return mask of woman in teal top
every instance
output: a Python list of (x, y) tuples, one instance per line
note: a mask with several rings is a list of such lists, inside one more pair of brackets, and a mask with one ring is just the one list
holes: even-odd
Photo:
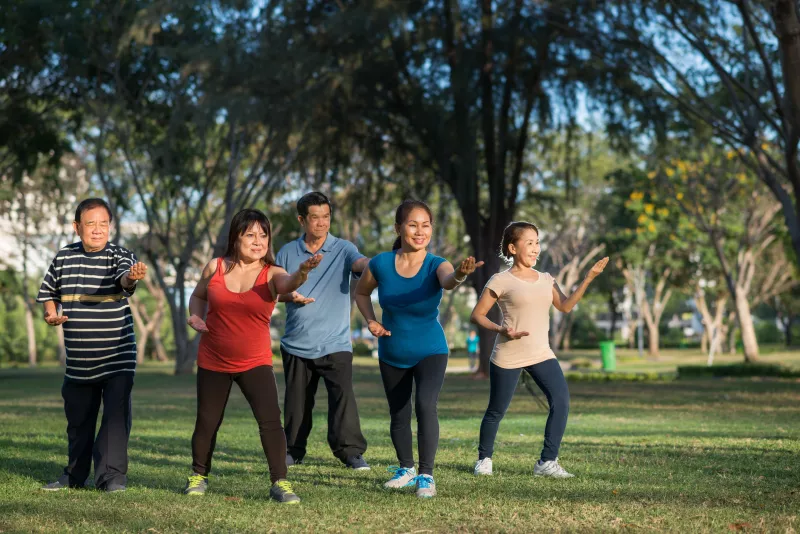
[[(457, 270), (447, 260), (426, 252), (432, 233), (433, 214), (425, 202), (406, 200), (396, 210), (395, 229), (399, 236), (391, 252), (382, 253), (371, 259), (358, 284), (356, 291), (356, 304), (367, 322), (370, 332), (379, 339), (379, 365), (391, 415), (390, 433), (400, 465), (384, 487), (397, 488), (416, 486), (417, 497), (433, 497), (436, 493), (433, 469), (439, 434), (437, 404), (444, 377), (449, 351), (442, 327), (438, 320), (438, 308), (444, 290), (454, 289), (482, 264), (471, 257), (463, 261)], [(411, 427), (411, 395), (414, 382), (416, 386), (415, 410), (418, 423), (419, 477), (415, 468)], [(383, 314), (382, 323), (377, 321), (370, 295), (378, 287), (378, 295)]]

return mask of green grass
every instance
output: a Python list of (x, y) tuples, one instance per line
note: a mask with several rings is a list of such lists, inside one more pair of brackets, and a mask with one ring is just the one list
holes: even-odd
[(254, 419), (236, 387), (220, 432), (209, 494), (190, 499), (180, 494), (190, 467), (190, 445), (195, 405), (194, 377), (173, 377), (166, 366), (142, 366), (134, 390), (134, 424), (130, 446), (129, 491), (110, 495), (90, 490), (72, 490), (54, 494), (41, 492), (38, 486), (58, 476), (67, 455), (59, 369), (0, 370), (0, 532), (101, 531), (113, 532), (354, 531), (450, 532), (455, 531), (631, 531), (717, 532), (740, 529), (775, 532), (800, 531), (800, 382), (792, 380), (711, 379), (652, 383), (571, 383), (571, 415), (561, 453), (561, 463), (578, 477), (570, 480), (536, 480), (530, 475), (541, 445), (545, 414), (521, 387), (501, 428), (494, 457), (496, 476), (477, 479), (471, 473), (481, 416), (488, 400), (488, 383), (448, 374), (440, 401), (441, 436), (436, 475), (439, 497), (421, 502), (411, 492), (389, 493), (380, 487), (388, 477), (385, 467), (396, 462), (388, 431), (388, 412), (376, 366), (357, 368), (357, 393), (372, 472), (348, 472), (332, 457), (325, 442), (325, 395), (321, 390), (307, 463), (289, 471), (303, 504), (287, 508), (269, 500), (267, 472)]

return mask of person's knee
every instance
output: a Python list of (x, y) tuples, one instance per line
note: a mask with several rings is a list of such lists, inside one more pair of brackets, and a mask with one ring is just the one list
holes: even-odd
[(566, 392), (561, 392), (553, 396), (551, 402), (551, 410), (555, 412), (555, 413), (566, 414), (569, 412), (570, 404), (570, 400), (568, 392), (564, 391)]

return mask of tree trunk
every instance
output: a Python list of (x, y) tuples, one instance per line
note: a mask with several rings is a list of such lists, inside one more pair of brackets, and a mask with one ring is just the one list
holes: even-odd
[(740, 289), (737, 293), (736, 306), (738, 321), (741, 332), (744, 349), (744, 353), (745, 361), (749, 363), (755, 362), (759, 360), (759, 350), (749, 302), (744, 291)]
[(608, 336), (610, 340), (614, 340), (615, 338), (616, 327), (618, 315), (617, 310), (617, 303), (615, 297), (615, 292), (613, 288), (609, 290), (609, 298), (608, 303), (611, 319)]
[(32, 308), (27, 301), (27, 295), (22, 297), (21, 297), (23, 305), (28, 343), (28, 365), (34, 368), (37, 364), (37, 346), (35, 334), (34, 314)]

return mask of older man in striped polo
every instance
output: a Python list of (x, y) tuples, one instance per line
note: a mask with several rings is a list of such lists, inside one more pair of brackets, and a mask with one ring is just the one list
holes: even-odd
[[(45, 321), (52, 326), (63, 325), (67, 358), (62, 394), (67, 422), (68, 448), (68, 463), (59, 479), (41, 488), (52, 491), (83, 486), (89, 475), (92, 457), (94, 461), (95, 488), (110, 492), (126, 490), (128, 462), (127, 449), (131, 426), (131, 395), (136, 363), (136, 345), (133, 322), (128, 300), (135, 290), (136, 282), (144, 278), (147, 268), (129, 250), (109, 242), (109, 233), (112, 217), (108, 204), (100, 198), (90, 198), (81, 202), (77, 208), (73, 226), (81, 241), (62, 248), (57, 254), (45, 276), (37, 298), (43, 304)], [(101, 402), (104, 409), (99, 431), (95, 437), (96, 424)]]

